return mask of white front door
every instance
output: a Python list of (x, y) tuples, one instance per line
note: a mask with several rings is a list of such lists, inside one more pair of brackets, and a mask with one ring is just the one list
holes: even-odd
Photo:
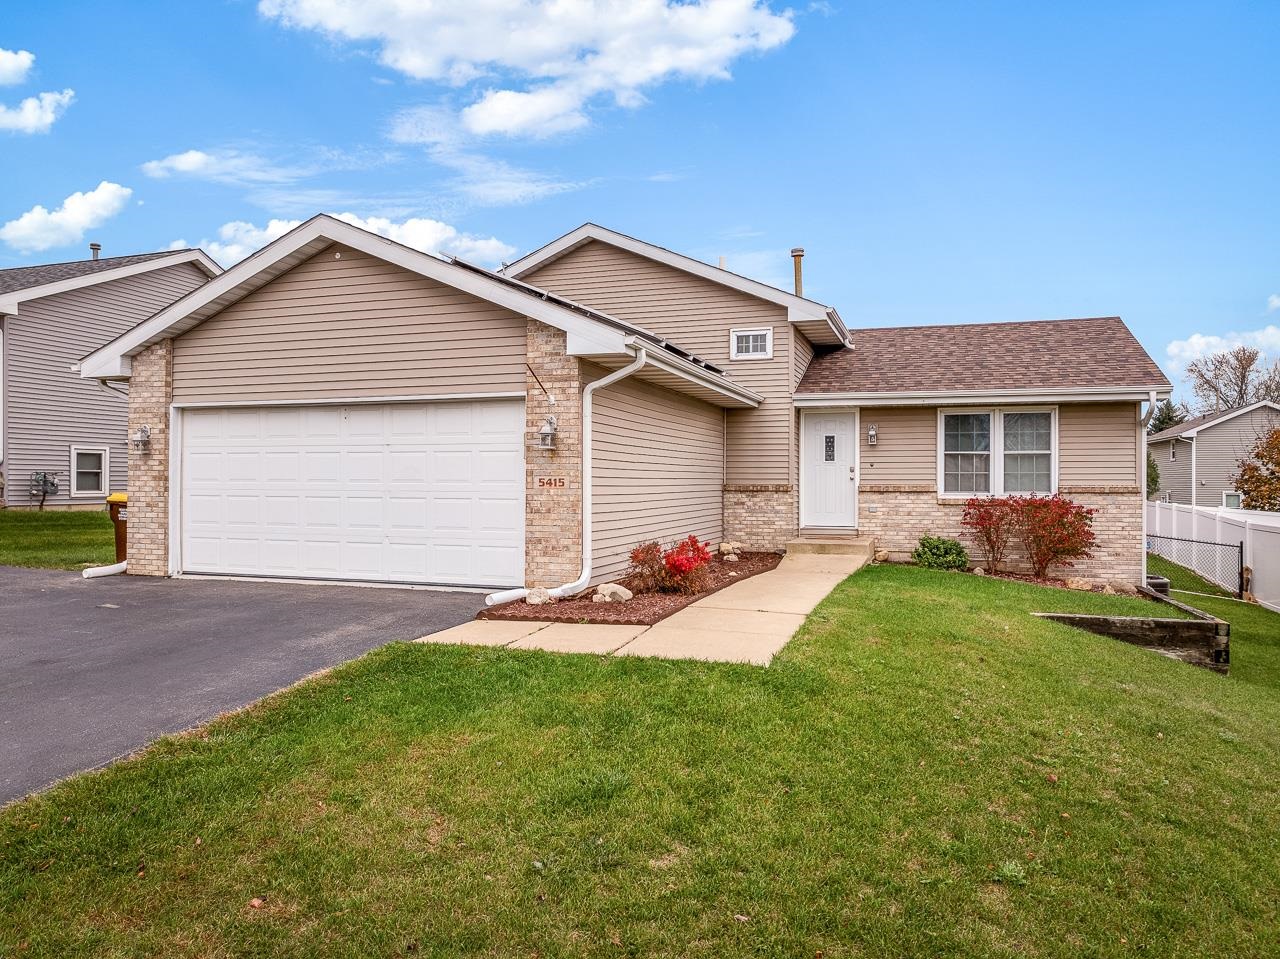
[(801, 413), (802, 426), (800, 510), (802, 527), (856, 528), (857, 459), (856, 444), (858, 439), (856, 411), (805, 410)]
[(187, 572), (487, 587), (521, 585), (524, 571), (524, 405), (522, 399), (485, 401), (249, 407), (186, 410), (183, 414), (181, 476), (181, 570)]

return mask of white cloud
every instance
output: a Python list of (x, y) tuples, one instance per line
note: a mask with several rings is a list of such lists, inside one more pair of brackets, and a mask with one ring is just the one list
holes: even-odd
[(35, 60), (35, 56), (27, 50), (11, 51), (0, 47), (0, 85), (15, 85), (24, 82)]
[[(414, 217), (399, 221), (377, 216), (364, 217), (348, 212), (335, 214), (335, 218), (386, 237), (407, 246), (429, 253), (448, 253), (465, 259), (493, 265), (514, 255), (515, 248), (493, 237), (483, 237), (461, 232), (451, 225), (433, 219)], [(199, 245), (216, 260), (226, 266), (238, 262), (298, 226), (302, 220), (271, 219), (263, 227), (244, 221), (228, 222), (218, 229), (218, 239), (202, 241)]]
[(1193, 360), (1242, 345), (1258, 349), (1269, 358), (1280, 357), (1280, 326), (1270, 324), (1257, 330), (1228, 333), (1224, 335), (1195, 333), (1185, 339), (1172, 341), (1166, 347), (1167, 360), (1166, 367), (1174, 376), (1180, 376)]
[(1280, 309), (1280, 294), (1272, 294), (1268, 296), (1267, 303), (1267, 312), (1273, 312)]
[(77, 192), (67, 197), (57, 209), (50, 211), (40, 204), (15, 219), (0, 226), (0, 240), (22, 252), (34, 252), (67, 245), (81, 240), (87, 230), (99, 226), (123, 210), (132, 193), (131, 189), (112, 182), (103, 181), (90, 192)]
[(276, 166), (261, 157), (232, 150), (209, 152), (193, 149), (155, 160), (147, 161), (140, 166), (147, 176), (159, 179), (182, 176), (235, 184), (292, 182), (300, 176), (297, 172)]
[(45, 92), (22, 100), (15, 108), (0, 103), (0, 130), (30, 134), (48, 132), (54, 123), (74, 100), (74, 90), (66, 89), (60, 92)]
[(423, 145), (434, 162), (453, 171), (455, 175), (449, 186), (464, 198), (480, 205), (504, 205), (524, 203), (581, 188), (584, 184), (517, 167), (469, 148), (471, 137), (450, 111), (438, 106), (421, 106), (402, 111), (393, 121), (390, 136), (393, 141)]
[(464, 85), (486, 77), (497, 81), (460, 114), (471, 133), (544, 136), (579, 128), (588, 122), (586, 108), (598, 99), (611, 97), (619, 106), (634, 107), (644, 102), (643, 90), (677, 78), (698, 81), (729, 78), (731, 64), (745, 54), (769, 50), (788, 42), (795, 30), (790, 10), (776, 14), (764, 0), (629, 0), (544, 0), (438, 0), (432, 3), (409, 3), (404, 0), (259, 0), (259, 13), (290, 27), (320, 31), (334, 38), (377, 45), (380, 62), (412, 78)]

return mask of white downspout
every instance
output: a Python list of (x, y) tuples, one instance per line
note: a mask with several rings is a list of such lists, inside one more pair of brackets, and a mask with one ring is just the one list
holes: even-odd
[(1147, 587), (1148, 565), (1148, 498), (1149, 494), (1148, 483), (1148, 461), (1147, 428), (1154, 413), (1157, 401), (1156, 391), (1151, 391), (1149, 395), (1148, 409), (1140, 421), (1139, 429), (1140, 439), (1140, 463), (1139, 470), (1141, 479), (1142, 501), (1142, 512), (1141, 535), (1142, 535), (1140, 585)]
[[(571, 596), (585, 588), (592, 576), (592, 397), (596, 391), (631, 376), (644, 367), (647, 361), (647, 351), (637, 346), (634, 361), (606, 376), (587, 385), (583, 390), (581, 406), (582, 492), (581, 512), (582, 516), (581, 571), (577, 579), (549, 590), (549, 594), (556, 599)], [(529, 591), (526, 587), (489, 594), (485, 600), (487, 607), (525, 598)]]

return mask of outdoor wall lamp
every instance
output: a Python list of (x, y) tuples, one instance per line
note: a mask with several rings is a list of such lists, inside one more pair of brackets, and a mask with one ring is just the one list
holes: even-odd
[(878, 440), (877, 427), (875, 424), (871, 424), (868, 429), (867, 440), (869, 446), (875, 446)]
[(537, 434), (538, 444), (538, 448), (543, 449), (554, 449), (558, 430), (557, 421), (554, 415), (547, 416)]
[(131, 445), (137, 450), (142, 451), (150, 445), (151, 431), (149, 426), (143, 425), (134, 431), (130, 438)]

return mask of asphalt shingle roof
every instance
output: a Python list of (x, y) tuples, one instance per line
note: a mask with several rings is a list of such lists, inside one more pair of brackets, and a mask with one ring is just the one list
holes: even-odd
[(28, 266), (0, 270), (0, 294), (11, 293), (134, 264), (159, 257), (169, 256), (178, 251), (170, 250), (149, 253)]
[(1119, 317), (851, 330), (852, 347), (815, 356), (796, 391), (801, 394), (868, 392), (898, 393), (961, 390), (983, 391), (1088, 388), (1169, 388), (1168, 380)]

